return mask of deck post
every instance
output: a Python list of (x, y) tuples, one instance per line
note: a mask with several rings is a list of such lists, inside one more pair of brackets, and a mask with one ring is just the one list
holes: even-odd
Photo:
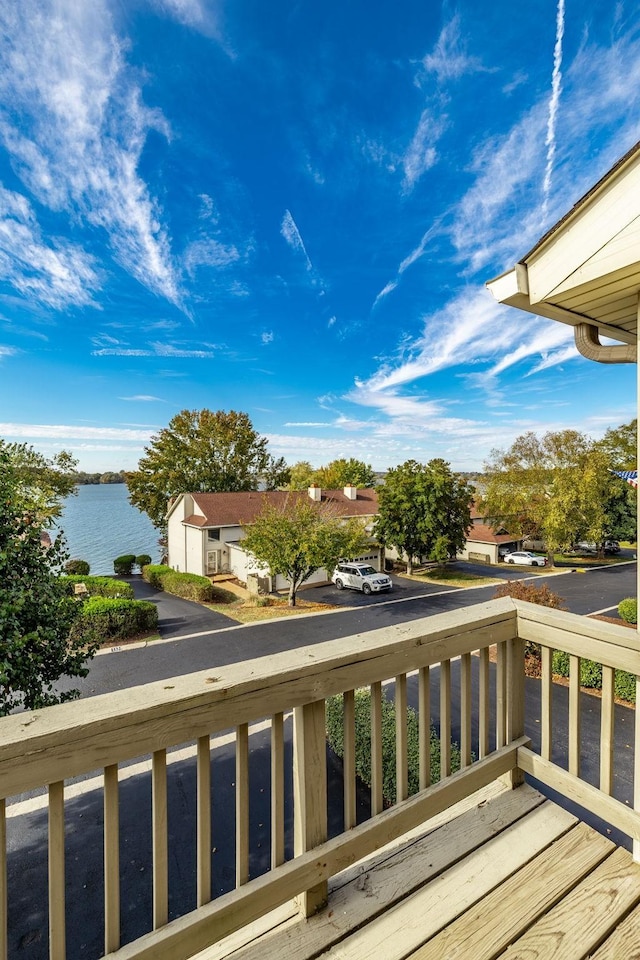
[[(294, 855), (298, 856), (327, 840), (327, 795), (325, 701), (321, 700), (294, 708)], [(322, 882), (298, 896), (299, 909), (303, 916), (308, 917), (315, 913), (327, 902), (327, 881)]]
[[(517, 635), (506, 643), (507, 706), (506, 715), (506, 744), (510, 743), (524, 735), (525, 661), (525, 642)], [(524, 773), (516, 766), (502, 778), (506, 784), (512, 788), (517, 787), (524, 783)]]

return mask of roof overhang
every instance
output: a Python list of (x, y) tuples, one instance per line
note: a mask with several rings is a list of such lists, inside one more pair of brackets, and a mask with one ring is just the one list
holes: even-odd
[(511, 269), (487, 283), (487, 287), (498, 302), (577, 327), (588, 325), (607, 337), (625, 344), (636, 345), (637, 338), (640, 282), (640, 143), (636, 145)]

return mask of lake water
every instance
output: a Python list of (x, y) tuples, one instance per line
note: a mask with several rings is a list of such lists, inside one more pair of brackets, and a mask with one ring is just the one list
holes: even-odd
[(58, 524), (64, 533), (70, 557), (86, 560), (90, 565), (92, 575), (114, 574), (113, 560), (123, 554), (150, 554), (154, 563), (159, 563), (161, 551), (158, 542), (158, 533), (147, 516), (129, 503), (126, 484), (101, 484), (97, 485), (80, 485), (77, 489), (77, 495), (70, 497), (65, 501), (63, 513)]

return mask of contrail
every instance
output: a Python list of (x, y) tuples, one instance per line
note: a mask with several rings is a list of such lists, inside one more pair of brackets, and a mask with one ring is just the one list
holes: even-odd
[(281, 226), (281, 234), (289, 245), (294, 249), (302, 253), (306, 261), (308, 271), (312, 269), (312, 265), (307, 253), (303, 240), (296, 224), (290, 211), (287, 209), (284, 214)]
[(562, 63), (562, 44), (564, 32), (565, 14), (565, 0), (558, 0), (556, 23), (556, 37), (554, 51), (554, 63), (552, 75), (552, 84), (547, 123), (547, 133), (545, 143), (547, 149), (545, 174), (543, 184), (543, 210), (545, 214), (547, 210), (556, 145), (556, 121), (560, 98), (562, 75), (561, 69)]

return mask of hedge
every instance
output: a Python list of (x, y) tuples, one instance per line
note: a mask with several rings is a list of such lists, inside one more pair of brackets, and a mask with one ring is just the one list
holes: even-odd
[(165, 565), (145, 565), (143, 569), (143, 578), (153, 586), (159, 589), (183, 598), (198, 601), (212, 601), (215, 595), (214, 587), (208, 578), (194, 574), (178, 572)]
[(157, 630), (158, 622), (158, 613), (156, 605), (151, 602), (101, 597), (91, 597), (83, 603), (81, 613), (72, 630), (72, 636), (80, 636), (100, 643), (109, 640), (123, 640), (141, 633)]
[[(580, 682), (583, 687), (594, 689), (602, 689), (602, 665), (589, 660), (580, 658)], [(623, 670), (616, 670), (614, 682), (615, 695), (621, 699), (635, 703), (635, 676)], [(554, 673), (564, 677), (569, 677), (569, 654), (562, 651), (554, 651), (552, 659), (552, 669)]]
[(131, 575), (133, 566), (136, 560), (135, 554), (128, 554), (126, 555), (121, 555), (113, 561), (115, 574), (119, 576), (126, 576)]
[(208, 578), (194, 574), (182, 573), (172, 571), (161, 578), (162, 588), (167, 592), (183, 598), (198, 601), (211, 601), (214, 594), (212, 583)]
[(90, 571), (90, 564), (84, 560), (75, 558), (77, 559), (71, 559), (65, 563), (64, 569), (67, 574), (72, 575), (76, 575), (76, 574), (84, 576), (89, 575)]
[(89, 596), (97, 596), (115, 598), (134, 599), (134, 592), (131, 585), (110, 577), (72, 575), (74, 576), (61, 576), (60, 580), (65, 586), (69, 594), (74, 594), (74, 584), (81, 583), (85, 585)]
[(626, 598), (621, 601), (618, 606), (618, 613), (622, 619), (629, 623), (636, 624), (637, 622), (637, 598)]
[[(371, 694), (368, 688), (355, 690), (355, 755), (356, 773), (365, 784), (371, 786)], [(386, 801), (393, 802), (396, 798), (396, 749), (395, 704), (383, 694), (382, 701), (382, 729), (383, 795)], [(409, 795), (415, 794), (419, 788), (419, 738), (418, 715), (410, 706), (407, 711), (407, 739)], [(343, 757), (343, 695), (337, 695), (326, 700), (326, 727), (328, 744), (339, 757)], [(431, 783), (440, 781), (440, 741), (432, 725), (430, 731), (430, 755)], [(451, 743), (451, 761), (452, 771), (460, 769), (460, 753), (457, 744)]]

